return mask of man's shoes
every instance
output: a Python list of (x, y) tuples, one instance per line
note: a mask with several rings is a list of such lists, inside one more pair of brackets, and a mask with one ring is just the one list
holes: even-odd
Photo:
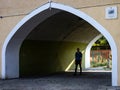
[(72, 74), (75, 76), (76, 76), (76, 73)]
[(80, 75), (82, 75), (82, 72), (80, 72)]

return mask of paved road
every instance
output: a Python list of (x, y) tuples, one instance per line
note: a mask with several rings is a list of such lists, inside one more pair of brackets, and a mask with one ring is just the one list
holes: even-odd
[(28, 78), (13, 79), (9, 80), (0, 80), (0, 90), (120, 90), (120, 87), (112, 87), (111, 84), (111, 72), (83, 72), (83, 74), (81, 75), (73, 76), (73, 72), (65, 72), (67, 73), (62, 73), (48, 76), (40, 77), (32, 78), (34, 77)]

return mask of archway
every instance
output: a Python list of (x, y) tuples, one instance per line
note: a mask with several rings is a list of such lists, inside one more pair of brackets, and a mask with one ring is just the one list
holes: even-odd
[(101, 37), (103, 36), (101, 34), (99, 35), (92, 40), (88, 45), (86, 49), (85, 56), (85, 60), (86, 64), (85, 62), (85, 68), (89, 68), (90, 66), (90, 51), (93, 44)]
[[(15, 78), (19, 77), (19, 50), (22, 43), (22, 42), (32, 29), (38, 25), (39, 23), (43, 21), (47, 18), (53, 15), (61, 10), (71, 13), (83, 19), (89, 23), (105, 36), (105, 37), (108, 41), (110, 44), (112, 51), (112, 56), (113, 54), (112, 61), (113, 61), (112, 64), (112, 84), (113, 86), (117, 86), (117, 54), (117, 50), (116, 45), (112, 37), (108, 31), (101, 25), (91, 17), (81, 11), (68, 6), (52, 2), (53, 3), (48, 3), (35, 10), (21, 20), (13, 29), (7, 37), (4, 43), (2, 50), (2, 78)], [(53, 12), (52, 12), (48, 15), (45, 14), (49, 8), (50, 9), (53, 8), (57, 10)], [(42, 16), (38, 18), (39, 15), (41, 15)], [(27, 27), (25, 31), (24, 27)], [(39, 20), (39, 22), (36, 21)], [(32, 25), (29, 24), (32, 23)], [(9, 48), (12, 47), (14, 48)], [(12, 65), (11, 63), (12, 61)], [(17, 43), (14, 43), (15, 42)]]

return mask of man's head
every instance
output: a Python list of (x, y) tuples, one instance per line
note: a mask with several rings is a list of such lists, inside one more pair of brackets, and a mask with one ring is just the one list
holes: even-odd
[(81, 49), (77, 48), (77, 52), (78, 51)]

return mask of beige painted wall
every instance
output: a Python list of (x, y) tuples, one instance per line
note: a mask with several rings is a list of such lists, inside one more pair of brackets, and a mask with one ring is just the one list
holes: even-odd
[(48, 2), (48, 0), (31, 0), (27, 1), (23, 0), (0, 0), (0, 17), (1, 15), (4, 16), (15, 15), (24, 14), (28, 14), (29, 13), (36, 8)]
[[(1, 15), (4, 16), (12, 15), (21, 14), (26, 14), (30, 12), (36, 8), (48, 2), (50, 0), (32, 0), (26, 1), (22, 0), (18, 1), (20, 0), (0, 0), (0, 17)], [(118, 0), (91, 0), (93, 1), (87, 0), (51, 0), (51, 1), (65, 4), (71, 6), (75, 8), (85, 8), (90, 7), (103, 6), (107, 4), (107, 5), (111, 4), (120, 3), (120, 1)]]
[[(120, 61), (119, 59), (120, 57), (119, 52), (120, 54), (120, 43), (119, 39), (120, 33), (119, 27), (120, 23), (120, 17), (119, 11), (118, 13), (118, 18), (113, 20), (106, 20), (105, 17), (105, 7), (110, 6), (112, 6), (117, 5), (117, 6), (120, 12), (120, 1), (118, 0), (91, 0), (93, 1), (87, 0), (58, 0), (54, 0), (52, 1), (57, 2), (65, 4), (75, 8), (79, 9), (83, 11), (92, 17), (108, 30), (113, 37), (117, 45), (118, 53), (118, 66), (119, 76), (120, 76)], [(31, 0), (26, 2), (25, 0), (0, 0), (0, 16), (1, 16), (4, 18), (0, 18), (0, 55), (2, 52), (2, 48), (4, 41), (6, 37), (13, 28), (25, 15), (30, 13), (31, 11), (40, 6), (48, 2), (48, 0)], [(1, 55), (0, 57), (0, 67), (1, 65)], [(119, 78), (119, 80), (118, 81), (120, 86), (120, 77)]]
[[(1, 63), (2, 57), (2, 50), (3, 44), (6, 38), (15, 25), (25, 16), (18, 16), (16, 17), (9, 17), (1, 19), (0, 20), (0, 68), (1, 66), (1, 65), (2, 61)], [(1, 67), (0, 70), (1, 72)], [(0, 76), (1, 78), (1, 73)]]
[[(24, 0), (19, 1), (17, 0), (18, 1), (14, 0), (8, 0), (10, 1), (6, 0), (0, 0), (0, 17), (2, 16), (4, 18), (0, 18), (0, 67), (1, 67), (2, 55), (2, 47), (5, 40), (7, 36), (10, 32), (21, 19), (28, 14), (33, 10), (39, 6), (40, 6), (46, 3), (47, 2), (49, 1), (45, 0), (31, 0), (29, 3), (24, 1)], [(1, 72), (1, 68), (0, 69), (0, 74)], [(1, 73), (0, 76), (1, 78)]]
[(52, 0), (52, 1), (61, 3), (71, 6), (75, 8), (87, 8), (91, 7), (102, 6), (111, 4), (120, 3), (120, 1), (118, 0), (91, 0), (93, 1), (89, 0)]
[[(97, 21), (107, 30), (108, 30), (114, 39), (116, 43), (118, 52), (118, 76), (120, 76), (120, 59), (119, 59), (120, 57), (119, 52), (120, 54), (120, 49), (119, 45), (120, 47), (120, 42), (119, 38), (120, 34), (120, 17), (119, 19), (120, 16), (119, 11), (118, 14), (118, 18), (116, 19), (111, 20), (105, 19), (105, 8), (108, 6), (103, 6), (101, 7), (96, 7), (81, 9), (83, 11), (87, 14), (91, 16), (92, 17)], [(119, 5), (115, 5), (118, 7), (118, 11), (120, 10), (120, 3)], [(120, 77), (118, 77), (118, 82), (120, 86)], [(114, 6), (113, 4), (112, 6)], [(94, 13), (95, 12), (97, 13)]]

